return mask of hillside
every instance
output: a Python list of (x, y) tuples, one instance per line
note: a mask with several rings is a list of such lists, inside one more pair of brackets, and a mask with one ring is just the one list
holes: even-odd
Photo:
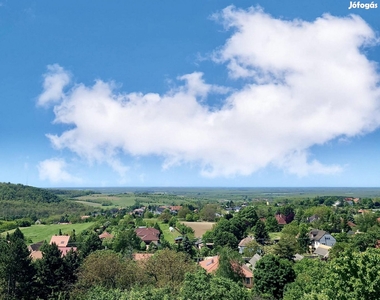
[(13, 220), (23, 218), (29, 218), (33, 219), (48, 218), (53, 216), (78, 215), (86, 213), (89, 210), (85, 206), (74, 202), (66, 200), (56, 195), (47, 189), (38, 188), (19, 184), (5, 183), (0, 183), (0, 219), (7, 220)]
[(50, 203), (54, 202), (57, 203), (63, 200), (48, 190), (20, 184), (4, 183), (0, 183), (0, 200), (5, 200), (28, 201)]

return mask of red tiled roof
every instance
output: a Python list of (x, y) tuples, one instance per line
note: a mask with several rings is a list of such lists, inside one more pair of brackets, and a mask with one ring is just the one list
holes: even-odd
[[(205, 269), (207, 273), (211, 273), (216, 272), (219, 266), (219, 256), (214, 256), (200, 262), (199, 263), (200, 266)], [(253, 273), (246, 265), (242, 265), (241, 267), (241, 271), (243, 272), (245, 278), (251, 278), (253, 277)]]
[(108, 238), (112, 238), (115, 236), (105, 231), (100, 235), (99, 236), (100, 239)]
[(287, 223), (284, 216), (281, 214), (276, 214), (275, 217), (279, 225), (286, 225)]
[(142, 241), (147, 242), (158, 241), (160, 232), (157, 229), (153, 228), (138, 228), (136, 229), (135, 230), (136, 234)]
[(70, 237), (71, 236), (52, 236), (51, 240), (50, 241), (50, 245), (54, 243), (59, 247), (67, 247)]
[(177, 211), (178, 211), (182, 209), (182, 206), (172, 206), (171, 205), (170, 210)]
[(200, 262), (199, 263), (200, 266), (205, 269), (207, 273), (211, 273), (216, 272), (219, 266), (219, 256), (215, 256), (208, 259), (204, 260)]

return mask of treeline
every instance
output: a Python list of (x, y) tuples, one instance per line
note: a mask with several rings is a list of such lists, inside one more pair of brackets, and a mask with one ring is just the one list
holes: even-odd
[(0, 200), (8, 200), (25, 201), (32, 202), (53, 203), (57, 203), (63, 200), (48, 190), (20, 184), (4, 183), (0, 183)]
[(48, 191), (58, 196), (61, 196), (65, 198), (74, 198), (78, 197), (91, 195), (96, 194), (100, 194), (102, 193), (91, 190), (79, 190), (61, 189), (50, 189), (49, 187)]

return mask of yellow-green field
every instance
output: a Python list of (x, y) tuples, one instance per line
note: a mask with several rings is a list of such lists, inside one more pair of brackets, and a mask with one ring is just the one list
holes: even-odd
[(80, 203), (89, 205), (94, 206), (102, 206), (102, 204), (107, 204), (107, 206), (127, 207), (135, 204), (135, 197), (128, 194), (116, 195), (94, 194), (90, 194), (92, 195), (88, 195), (75, 198), (75, 201)]
[[(72, 230), (75, 229), (76, 236), (84, 230), (88, 228), (95, 223), (91, 222), (87, 222), (89, 223), (67, 224), (35, 225), (28, 227), (21, 227), (20, 229), (23, 233), (27, 242), (31, 240), (33, 243), (45, 240), (49, 242), (52, 236), (58, 234), (60, 229), (62, 232), (62, 234), (71, 234)], [(9, 231), (11, 234), (14, 230)], [(6, 235), (5, 231), (2, 235)]]

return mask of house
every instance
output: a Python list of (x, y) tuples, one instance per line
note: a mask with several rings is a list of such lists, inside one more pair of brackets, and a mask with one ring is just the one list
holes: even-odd
[(67, 246), (69, 242), (70, 236), (67, 236), (59, 235), (57, 236), (52, 236), (52, 237), (49, 244), (51, 244), (50, 245), (54, 243), (59, 247), (67, 247)]
[(332, 247), (330, 246), (323, 245), (319, 245), (313, 253), (317, 255), (322, 259), (327, 259), (329, 255), (329, 252)]
[(249, 262), (251, 265), (253, 270), (255, 269), (256, 263), (263, 257), (258, 254), (255, 254), (249, 261)]
[(52, 237), (49, 244), (52, 245), (53, 243), (57, 245), (62, 254), (62, 256), (65, 256), (70, 250), (77, 251), (77, 248), (75, 247), (69, 247), (68, 245), (70, 238), (70, 236), (66, 236), (60, 235), (58, 236), (52, 236)]
[(42, 257), (42, 251), (40, 251), (41, 246), (44, 244), (44, 241), (40, 241), (40, 242), (35, 243), (28, 246), (28, 249), (30, 253), (32, 260), (41, 259)]
[(311, 223), (319, 220), (319, 217), (317, 215), (313, 215), (309, 217), (305, 220), (309, 223)]
[(244, 250), (250, 242), (254, 240), (252, 237), (247, 237), (243, 239), (242, 239), (238, 245), (239, 252), (241, 255), (244, 251)]
[(148, 244), (153, 243), (157, 245), (159, 241), (160, 231), (154, 228), (137, 228), (136, 230), (135, 228), (136, 235), (144, 242), (148, 245)]
[(309, 232), (309, 234), (311, 242), (311, 246), (315, 249), (319, 247), (319, 245), (324, 245), (332, 247), (336, 242), (336, 239), (327, 232), (322, 230), (314, 229)]
[(286, 225), (287, 223), (285, 219), (285, 216), (281, 214), (276, 214), (275, 217), (277, 221), (278, 225)]
[[(219, 266), (219, 256), (214, 256), (206, 259), (200, 262), (199, 263), (199, 264), (202, 268), (206, 270), (207, 273), (215, 273)], [(242, 265), (241, 267), (241, 271), (244, 277), (243, 279), (243, 283), (245, 287), (250, 288), (253, 286), (253, 273), (246, 265)]]

